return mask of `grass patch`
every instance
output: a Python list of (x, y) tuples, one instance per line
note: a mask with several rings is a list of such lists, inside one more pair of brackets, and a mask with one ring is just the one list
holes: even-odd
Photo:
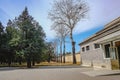
[(75, 65), (80, 65), (80, 63), (74, 64), (71, 62), (64, 63), (56, 62), (49, 62), (51, 63), (45, 62), (41, 62), (43, 63), (37, 64), (35, 65), (42, 66), (65, 66), (70, 65), (68, 66), (72, 65), (70, 66)]
[[(22, 63), (22, 65), (20, 65), (17, 63), (13, 63), (9, 66), (12, 67), (26, 67), (26, 63)], [(8, 64), (0, 64), (0, 67), (8, 67)]]
[[(35, 66), (32, 66), (32, 68), (36, 68), (42, 66), (75, 66), (80, 65), (80, 62), (76, 63), (78, 64), (73, 64), (72, 62), (62, 63), (58, 62), (60, 63), (56, 62), (49, 62), (51, 63), (46, 62), (42, 62), (38, 64), (36, 62)], [(17, 63), (12, 63), (10, 67), (14, 67), (25, 68), (27, 67), (27, 63), (22, 63), (22, 65), (20, 65)], [(0, 64), (0, 67), (8, 67), (8, 64)]]

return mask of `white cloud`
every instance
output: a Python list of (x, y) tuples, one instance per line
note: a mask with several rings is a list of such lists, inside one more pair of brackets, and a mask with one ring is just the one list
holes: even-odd
[(83, 21), (79, 22), (80, 23), (76, 26), (75, 31), (74, 33), (76, 34), (87, 31), (88, 30), (98, 27), (100, 27), (107, 24), (108, 23), (114, 19), (120, 16), (120, 7), (119, 9), (120, 5), (120, 0), (87, 0), (90, 8), (89, 14), (89, 18)]
[[(74, 34), (78, 34), (82, 32), (85, 32), (86, 31), (94, 28), (103, 26), (107, 24), (107, 23), (120, 16), (120, 10), (119, 6), (120, 8), (119, 2), (120, 4), (120, 0), (113, 0), (115, 1), (111, 0), (89, 0), (85, 1), (88, 2), (88, 5), (90, 9), (88, 14), (87, 18), (83, 20), (78, 23), (74, 30)], [(55, 35), (55, 32), (51, 31), (49, 27), (50, 27), (51, 23), (48, 24), (50, 25), (45, 26), (45, 29), (48, 39), (53, 39)], [(47, 18), (45, 20), (49, 22)]]
[(31, 10), (32, 8), (31, 12), (32, 16), (36, 19), (34, 20), (37, 20), (43, 28), (46, 34), (46, 38), (48, 42), (49, 41), (55, 38), (55, 33), (52, 29), (51, 31), (51, 25), (52, 25), (50, 20), (48, 18), (48, 12), (51, 7), (50, 3), (54, 0), (49, 0), (51, 1), (47, 0), (39, 0), (37, 1), (32, 1), (32, 5)]
[[(120, 0), (87, 0), (88, 4), (90, 8), (90, 10), (88, 14), (88, 18), (79, 22), (79, 25), (78, 23), (75, 29), (74, 34), (78, 34), (97, 27), (102, 26), (106, 24), (116, 18), (120, 16)], [(51, 4), (53, 0), (41, 0), (33, 1), (35, 0), (31, 0), (29, 1), (24, 1), (24, 5), (23, 3), (19, 4), (20, 3), (19, 1), (15, 3), (8, 1), (6, 4), (6, 0), (3, 5), (0, 5), (2, 10), (3, 9), (6, 12), (13, 18), (19, 15), (24, 8), (26, 4), (26, 7), (27, 5), (29, 12), (30, 10), (30, 13), (35, 19), (36, 20), (40, 23), (40, 26), (41, 24), (46, 33), (47, 39), (50, 40), (54, 38), (55, 36), (55, 32), (53, 31), (51, 31), (50, 26), (51, 26), (51, 22), (48, 18), (47, 15), (48, 17), (48, 12), (51, 7), (50, 2)], [(4, 7), (5, 3), (7, 6)], [(22, 6), (18, 6), (18, 4), (20, 5)]]

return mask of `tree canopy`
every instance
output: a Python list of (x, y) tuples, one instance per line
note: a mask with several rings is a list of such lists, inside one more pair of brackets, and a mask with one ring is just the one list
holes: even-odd
[(27, 67), (29, 68), (33, 65), (34, 67), (35, 63), (36, 62), (40, 62), (42, 59), (41, 55), (43, 55), (44, 51), (43, 51), (45, 48), (45, 37), (46, 37), (45, 33), (43, 29), (35, 19), (34, 21), (34, 18), (30, 15), (29, 14), (27, 7), (26, 7), (20, 15), (13, 20), (8, 20), (8, 21), (7, 25), (4, 31), (3, 27), (4, 28), (1, 22), (0, 23), (0, 60), (1, 64), (4, 63), (8, 63), (9, 67), (12, 62), (19, 62), (20, 65), (22, 63), (20, 62), (26, 61), (27, 63)]

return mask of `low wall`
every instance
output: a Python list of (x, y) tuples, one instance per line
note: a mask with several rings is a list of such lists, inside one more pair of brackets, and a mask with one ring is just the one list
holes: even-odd
[[(67, 54), (66, 53), (65, 58), (66, 63), (72, 63), (73, 61), (73, 55), (71, 54)], [(81, 61), (80, 54), (78, 53), (74, 55), (76, 56), (76, 62), (79, 63)], [(62, 57), (62, 63), (63, 61), (63, 55)], [(59, 60), (60, 62), (60, 58), (59, 56)]]

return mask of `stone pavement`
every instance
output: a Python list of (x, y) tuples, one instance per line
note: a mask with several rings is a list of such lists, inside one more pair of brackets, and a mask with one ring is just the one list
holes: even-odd
[(89, 71), (81, 72), (84, 74), (92, 77), (101, 76), (105, 76), (116, 75), (120, 75), (120, 70), (91, 70), (93, 71)]
[[(0, 80), (120, 80), (120, 76), (119, 71), (95, 71), (91, 68), (82, 67), (78, 66), (43, 66), (39, 68), (30, 69), (26, 69), (12, 68), (4, 67), (6, 68), (0, 68)], [(109, 73), (112, 73), (112, 75), (105, 75)], [(104, 76), (103, 74), (104, 72)]]

